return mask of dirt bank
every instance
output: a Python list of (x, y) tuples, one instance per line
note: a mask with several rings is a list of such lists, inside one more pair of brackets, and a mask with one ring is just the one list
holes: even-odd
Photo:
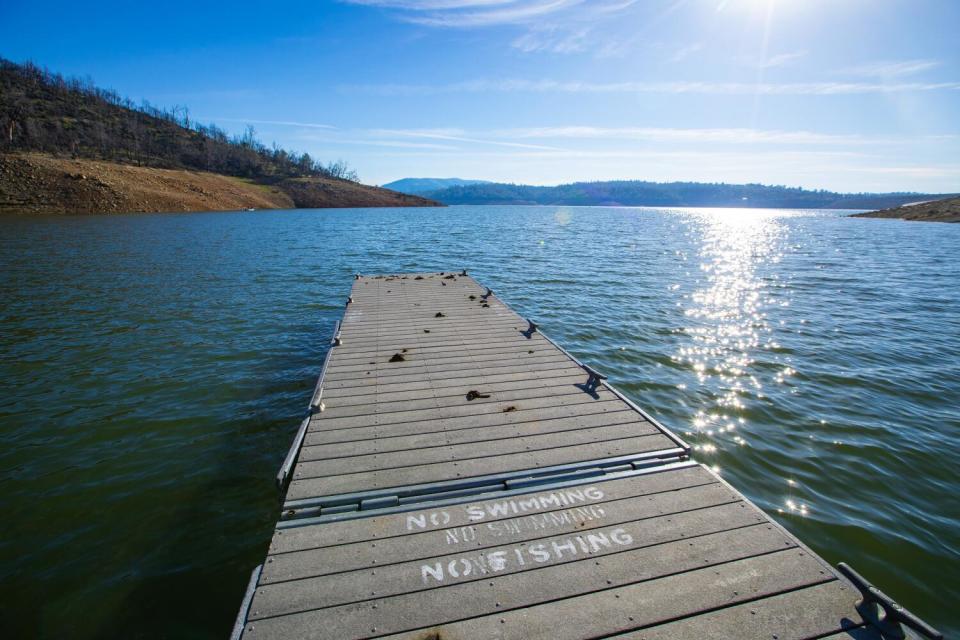
[(851, 217), (888, 218), (896, 218), (915, 221), (926, 221), (960, 223), (960, 198), (955, 197), (946, 199), (933, 201), (864, 213), (855, 214)]
[(0, 213), (47, 214), (202, 211), (315, 207), (430, 206), (436, 204), (426, 199), (350, 182), (323, 178), (287, 180), (271, 185), (206, 172), (139, 167), (95, 160), (69, 159), (34, 153), (0, 154)]

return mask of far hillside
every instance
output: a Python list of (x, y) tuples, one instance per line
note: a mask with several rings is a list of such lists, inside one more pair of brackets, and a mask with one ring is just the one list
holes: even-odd
[(383, 187), (403, 193), (420, 195), (428, 192), (435, 191), (452, 187), (465, 186), (480, 184), (489, 184), (489, 182), (481, 180), (471, 180), (456, 178), (406, 178), (385, 184)]
[[(88, 79), (67, 78), (29, 63), (19, 64), (0, 58), (0, 155), (4, 156), (6, 169), (0, 176), (0, 211), (25, 212), (77, 212), (77, 202), (65, 200), (65, 194), (77, 191), (63, 181), (88, 174), (103, 177), (104, 188), (93, 191), (80, 211), (103, 212), (98, 203), (108, 201), (132, 211), (182, 210), (195, 204), (190, 193), (178, 202), (176, 189), (166, 189), (163, 198), (151, 200), (129, 171), (102, 166), (104, 162), (150, 170), (201, 172), (237, 180), (225, 182), (208, 177), (183, 175), (176, 178), (186, 184), (205, 184), (210, 190), (204, 209), (229, 209), (249, 202), (252, 209), (267, 206), (255, 193), (265, 187), (275, 196), (267, 200), (299, 207), (408, 206), (432, 206), (436, 203), (417, 197), (359, 184), (357, 173), (342, 161), (322, 161), (307, 154), (262, 144), (251, 126), (240, 136), (231, 136), (216, 126), (192, 121), (187, 107), (157, 108), (145, 102), (138, 105), (114, 91), (97, 87)], [(241, 190), (255, 189), (240, 199), (217, 193), (216, 184), (237, 185)], [(172, 184), (168, 174), (157, 174), (157, 183)], [(55, 162), (71, 162), (70, 169), (58, 168)]]
[(691, 207), (751, 207), (849, 209), (878, 209), (898, 206), (912, 201), (942, 198), (945, 194), (936, 195), (912, 193), (866, 193), (846, 194), (820, 190), (807, 190), (799, 187), (771, 186), (756, 184), (740, 184), (681, 182), (619, 181), (583, 182), (553, 186), (535, 186), (518, 184), (488, 183), (459, 186), (426, 192), (422, 195), (447, 204), (502, 204)]

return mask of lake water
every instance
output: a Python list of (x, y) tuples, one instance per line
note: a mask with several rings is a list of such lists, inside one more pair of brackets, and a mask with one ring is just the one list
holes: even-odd
[(332, 210), (0, 219), (0, 505), (4, 518), (0, 557), (3, 637), (138, 638), (223, 638), (228, 635), (251, 569), (262, 560), (280, 507), (272, 480), (306, 408), (335, 319), (340, 318), (354, 273), (467, 269), (582, 360), (608, 373), (623, 391), (694, 445), (696, 458), (708, 464), (831, 562), (846, 561), (948, 635), (960, 631), (956, 608), (960, 590), (960, 225), (845, 218), (842, 212), (544, 207), (453, 207), (446, 209)]

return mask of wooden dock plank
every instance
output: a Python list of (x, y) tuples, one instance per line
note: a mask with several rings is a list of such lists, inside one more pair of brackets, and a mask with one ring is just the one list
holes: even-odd
[(510, 420), (508, 408), (513, 405), (518, 410), (542, 411), (546, 416), (551, 410), (577, 407), (585, 413), (619, 409), (622, 405), (607, 390), (598, 390), (596, 399), (569, 384), (553, 388), (550, 394), (544, 394), (541, 389), (521, 390), (499, 393), (499, 398), (490, 400), (478, 399), (469, 405), (435, 406), (424, 408), (396, 407), (394, 411), (385, 411), (381, 413), (362, 413), (358, 410), (341, 412), (339, 416), (325, 416), (322, 420), (315, 417), (309, 422), (312, 431), (329, 431), (376, 425), (391, 425), (432, 420), (446, 420), (448, 424), (461, 419), (470, 419), (499, 413), (504, 420)]
[[(840, 581), (831, 581), (784, 594), (770, 597), (757, 602), (750, 602), (721, 609), (701, 615), (614, 636), (618, 640), (728, 640), (732, 638), (775, 638), (779, 640), (798, 640), (827, 637), (863, 640), (881, 640), (881, 634), (872, 627), (863, 627), (863, 619), (851, 606), (851, 588)], [(847, 630), (833, 635), (839, 625), (841, 627), (848, 626)]]
[[(443, 419), (430, 418), (387, 424), (368, 424), (308, 431), (304, 447), (350, 442), (360, 442), (374, 439), (435, 434), (453, 437), (455, 432), (477, 429), (512, 426), (529, 430), (559, 428), (571, 421), (601, 420), (605, 414), (615, 415), (625, 412), (619, 402), (611, 400), (599, 404), (587, 403), (541, 408), (529, 408), (522, 401), (511, 405), (515, 409), (506, 412), (480, 413), (460, 417)], [(631, 416), (637, 417), (634, 412), (627, 412)], [(583, 425), (591, 422), (578, 422)]]
[[(323, 444), (305, 444), (301, 451), (300, 460), (305, 461), (418, 449), (457, 444), (476, 443), (537, 435), (555, 434), (597, 427), (620, 425), (633, 425), (637, 433), (655, 433), (656, 428), (632, 412), (623, 410), (614, 412), (519, 423), (499, 423), (492, 426), (411, 434), (378, 433), (367, 439)], [(416, 427), (423, 428), (423, 423), (413, 423)]]
[(307, 419), (286, 495), (284, 518), (278, 525), (241, 624), (243, 638), (394, 638), (407, 640), (645, 638), (875, 638), (855, 609), (858, 592), (840, 575), (710, 470), (687, 460), (685, 445), (608, 385), (588, 384), (588, 371), (470, 277), (445, 273), (357, 278), (322, 380), (322, 410)]
[[(445, 638), (505, 637), (510, 638), (592, 637), (636, 629), (809, 587), (838, 581), (834, 573), (750, 504), (700, 466), (689, 467), (567, 486), (595, 498), (542, 510), (542, 499), (561, 490), (532, 491), (504, 500), (491, 500), (277, 531), (247, 626), (264, 637), (358, 638), (393, 634), (413, 638), (426, 629), (441, 629)], [(822, 632), (842, 630), (842, 616), (821, 615)], [(854, 594), (847, 590), (845, 604), (833, 602), (833, 608), (850, 616)], [(448, 513), (441, 526), (429, 524), (431, 514)], [(527, 504), (528, 512), (512, 513), (511, 504)], [(498, 508), (496, 519), (476, 518)], [(563, 630), (553, 626), (562, 618)]]

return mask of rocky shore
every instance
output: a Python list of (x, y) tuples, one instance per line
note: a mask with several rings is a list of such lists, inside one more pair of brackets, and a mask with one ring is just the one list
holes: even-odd
[(851, 217), (876, 218), (893, 218), (916, 221), (960, 223), (960, 196), (941, 200), (905, 205), (899, 207), (855, 214)]

